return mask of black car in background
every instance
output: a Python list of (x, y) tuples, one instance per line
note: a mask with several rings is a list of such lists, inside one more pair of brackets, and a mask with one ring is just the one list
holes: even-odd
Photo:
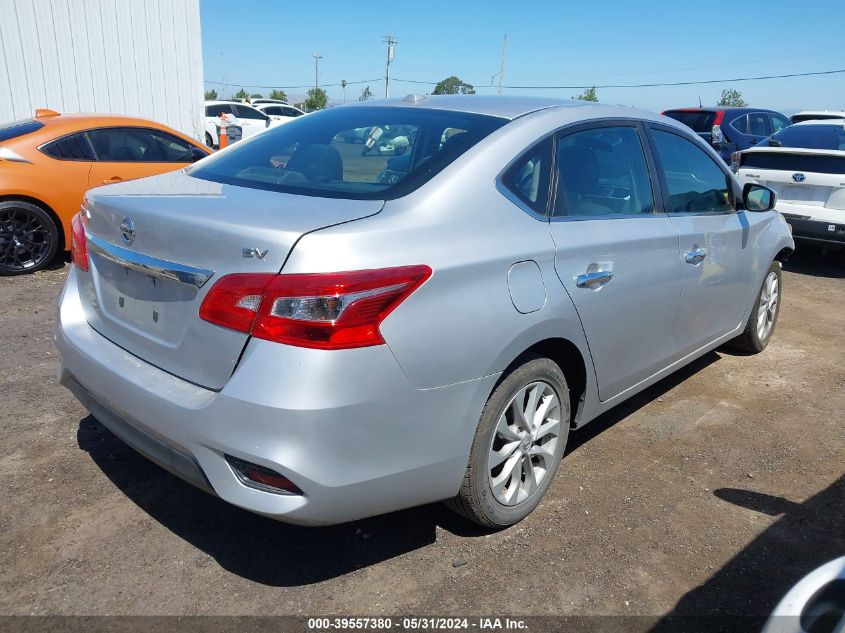
[(731, 155), (735, 152), (747, 149), (791, 124), (791, 120), (779, 112), (756, 108), (716, 107), (699, 107), (667, 110), (663, 114), (688, 126), (713, 146), (727, 164), (731, 164)]

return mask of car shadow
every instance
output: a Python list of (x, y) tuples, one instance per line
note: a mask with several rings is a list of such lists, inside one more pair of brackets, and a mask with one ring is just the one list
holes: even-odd
[(788, 259), (782, 268), (786, 271), (806, 275), (833, 278), (845, 278), (845, 250), (830, 250), (826, 252), (816, 246), (798, 243), (795, 251)]
[[(745, 508), (749, 511), (782, 517), (751, 542), (700, 586), (684, 595), (673, 609), (652, 629), (652, 633), (722, 631), (759, 631), (773, 609), (790, 588), (812, 570), (845, 553), (845, 474), (827, 487), (801, 503), (757, 491), (729, 488), (716, 489), (713, 494), (722, 501)], [(730, 529), (730, 525), (721, 525), (717, 529)]]
[(141, 456), (115, 436), (91, 415), (80, 421), (77, 436), (78, 445), (125, 495), (149, 515), (173, 533), (214, 558), (224, 569), (252, 581), (272, 586), (297, 586), (315, 583), (390, 559), (434, 543), (438, 527), (460, 536), (473, 537), (490, 533), (452, 513), (441, 504), (433, 504), (331, 527), (303, 527), (286, 524), (239, 509), (182, 481)]
[(721, 357), (717, 351), (711, 351), (676, 371), (634, 396), (623, 402), (591, 421), (581, 429), (570, 433), (564, 457), (573, 452), (620, 421), (629, 416), (644, 406), (659, 398), (669, 391), (712, 364), (718, 361)]
[[(331, 527), (300, 527), (278, 522), (237, 508), (184, 482), (141, 456), (115, 436), (90, 414), (80, 421), (77, 436), (78, 446), (87, 453), (104, 474), (133, 502), (170, 531), (211, 556), (226, 570), (252, 581), (272, 586), (297, 586), (321, 582), (401, 555), (435, 543), (438, 528), (462, 537), (478, 537), (491, 533), (454, 514), (441, 504), (433, 504)], [(595, 420), (569, 437), (568, 454), (616, 423), (718, 359), (718, 354), (711, 352)]]

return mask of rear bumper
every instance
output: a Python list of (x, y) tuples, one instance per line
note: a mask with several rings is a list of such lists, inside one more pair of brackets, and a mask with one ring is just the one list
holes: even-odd
[[(54, 339), (61, 356), (60, 380), (98, 420), (129, 445), (167, 470), (237, 506), (288, 522), (309, 525), (337, 523), (448, 498), (457, 493), (465, 467), (477, 419), (497, 377), (493, 376), (435, 389), (417, 390), (410, 385), (387, 346), (333, 352), (296, 348), (253, 339), (248, 345), (234, 374), (221, 392), (210, 391), (162, 371), (118, 347), (92, 329), (84, 319), (74, 267), (60, 298)], [(223, 454), (270, 468), (292, 480), (304, 495), (277, 494), (245, 486), (234, 473)]]
[(845, 217), (839, 223), (813, 219), (791, 212), (784, 211), (783, 215), (787, 222), (791, 226), (794, 239), (810, 242), (833, 244), (845, 246)]

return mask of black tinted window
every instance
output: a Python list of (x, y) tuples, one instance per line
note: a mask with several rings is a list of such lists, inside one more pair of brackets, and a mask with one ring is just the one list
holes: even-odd
[(295, 108), (285, 107), (284, 109), (284, 113), (286, 116), (295, 117), (301, 116), (303, 113)]
[(782, 129), (791, 125), (792, 123), (790, 120), (783, 116), (776, 114), (770, 115), (772, 127), (772, 132), (775, 133), (779, 132)]
[(183, 140), (164, 132), (145, 128), (123, 127), (119, 128), (107, 128), (92, 130), (87, 133), (92, 144), (98, 161), (113, 162), (169, 162), (186, 163), (192, 161), (191, 146)]
[(194, 177), (248, 187), (315, 196), (363, 199), (389, 199), (404, 195), (426, 182), (476, 143), (507, 122), (500, 118), (456, 112), (399, 107), (355, 107), (324, 110), (271, 129), (190, 172)]
[(692, 142), (675, 134), (654, 129), (653, 136), (656, 150), (663, 172), (668, 190), (670, 206), (669, 211), (677, 213), (726, 212), (732, 209), (729, 186), (729, 177), (704, 150)]
[(61, 138), (44, 145), (41, 149), (44, 153), (54, 158), (62, 160), (81, 160), (92, 161), (94, 158), (91, 148), (83, 133), (79, 133)]
[(38, 130), (45, 125), (37, 120), (20, 120), (0, 125), (0, 142), (12, 139)]
[(748, 134), (748, 115), (742, 115), (733, 121), (731, 124), (737, 131), (743, 134)]
[(652, 192), (643, 150), (636, 127), (604, 127), (565, 135), (558, 142), (556, 166), (558, 177), (554, 214), (572, 216), (600, 216), (605, 215), (651, 213), (654, 208)]
[(269, 106), (271, 107), (266, 107), (262, 110), (265, 114), (272, 115), (285, 115), (281, 106)]
[(767, 145), (788, 147), (829, 150), (845, 150), (845, 125), (840, 124), (817, 124), (795, 125), (785, 128), (773, 136), (774, 144), (767, 140), (760, 143), (761, 147)]
[(665, 115), (676, 120), (689, 127), (698, 133), (711, 132), (716, 118), (716, 112), (711, 111), (693, 110), (674, 110), (664, 112)]
[(750, 113), (748, 116), (748, 133), (755, 136), (769, 136), (771, 133), (769, 119), (768, 115), (765, 113)]
[(240, 105), (234, 106), (235, 111), (235, 115), (240, 118), (262, 120), (266, 120), (267, 116), (259, 111), (251, 107)]
[(801, 172), (807, 172), (837, 174), (845, 174), (845, 157), (818, 155), (797, 154), (774, 152), (769, 153), (745, 152), (741, 156), (740, 167)]
[(218, 104), (206, 106), (206, 117), (216, 117), (223, 113), (227, 114), (231, 113), (231, 106), (228, 104)]
[(542, 214), (546, 212), (551, 170), (552, 146), (552, 140), (549, 138), (522, 156), (508, 171), (503, 179), (503, 184), (520, 199), (536, 211)]

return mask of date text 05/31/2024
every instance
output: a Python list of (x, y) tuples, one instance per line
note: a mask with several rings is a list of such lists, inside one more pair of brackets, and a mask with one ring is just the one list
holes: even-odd
[(405, 617), (397, 619), (386, 617), (337, 617), (333, 618), (309, 618), (307, 622), (307, 631), (350, 630), (390, 630), (413, 631), (450, 630), (527, 630), (527, 624), (524, 620), (517, 618), (483, 617), (472, 618), (458, 617), (454, 618), (444, 617)]

